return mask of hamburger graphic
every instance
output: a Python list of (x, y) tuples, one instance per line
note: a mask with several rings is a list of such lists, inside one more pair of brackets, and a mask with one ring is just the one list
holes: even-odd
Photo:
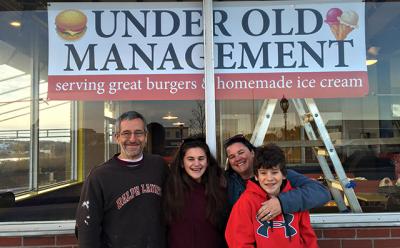
[(59, 36), (65, 40), (72, 41), (79, 39), (83, 36), (86, 31), (87, 18), (85, 14), (78, 10), (69, 9), (61, 12), (56, 16), (55, 20), (56, 30)]

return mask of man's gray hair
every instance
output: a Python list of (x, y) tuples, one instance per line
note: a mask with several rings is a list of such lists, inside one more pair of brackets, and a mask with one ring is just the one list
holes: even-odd
[(147, 133), (147, 123), (143, 115), (138, 112), (134, 111), (129, 111), (122, 114), (116, 119), (115, 128), (115, 132), (116, 134), (120, 132), (120, 126), (122, 121), (126, 120), (141, 119), (144, 123), (144, 129)]

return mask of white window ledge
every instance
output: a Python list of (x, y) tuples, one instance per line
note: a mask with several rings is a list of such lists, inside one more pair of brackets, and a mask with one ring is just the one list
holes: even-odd
[[(311, 220), (312, 226), (315, 228), (331, 228), (354, 227), (391, 227), (400, 226), (400, 212), (395, 213), (365, 213), (355, 214), (351, 213), (345, 214), (311, 214)], [(28, 236), (51, 235), (70, 234), (74, 234), (75, 220), (68, 220), (66, 221), (40, 221), (18, 222), (0, 222), (0, 236)]]

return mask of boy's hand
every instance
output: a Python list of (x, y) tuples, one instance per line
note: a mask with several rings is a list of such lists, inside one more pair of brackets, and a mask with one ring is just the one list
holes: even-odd
[(260, 209), (258, 210), (257, 215), (257, 219), (261, 221), (267, 221), (271, 220), (275, 217), (282, 213), (282, 209), (280, 203), (280, 202), (277, 197), (272, 197), (272, 198), (266, 201), (261, 204), (262, 205)]

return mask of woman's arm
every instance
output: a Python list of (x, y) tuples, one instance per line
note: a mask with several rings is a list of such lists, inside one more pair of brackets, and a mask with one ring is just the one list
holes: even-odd
[(331, 199), (330, 193), (326, 187), (320, 183), (292, 170), (288, 169), (287, 172), (287, 177), (294, 189), (287, 192), (281, 192), (277, 198), (273, 198), (263, 203), (262, 206), (258, 212), (258, 218), (265, 222), (282, 213), (291, 213), (308, 210), (321, 206)]

